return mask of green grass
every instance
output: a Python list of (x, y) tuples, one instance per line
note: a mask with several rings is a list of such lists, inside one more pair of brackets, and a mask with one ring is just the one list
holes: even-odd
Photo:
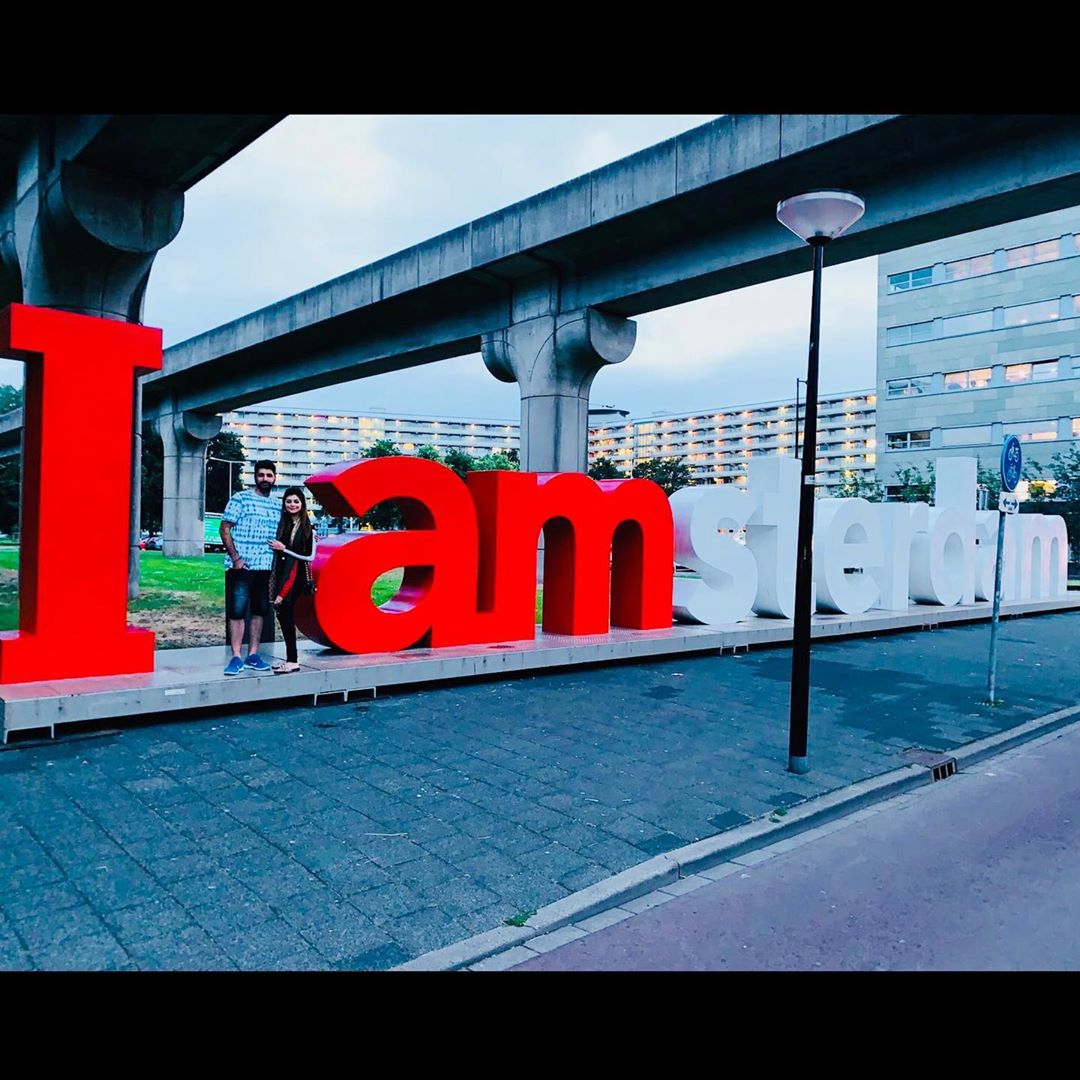
[(140, 558), (140, 586), (146, 590), (163, 589), (198, 593), (200, 597), (223, 603), (224, 585), (223, 557), (219, 554), (199, 556), (188, 558), (165, 558), (161, 552), (143, 551)]

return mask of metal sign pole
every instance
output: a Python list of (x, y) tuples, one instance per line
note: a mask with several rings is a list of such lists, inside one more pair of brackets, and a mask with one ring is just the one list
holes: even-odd
[(1003, 548), (1006, 514), (999, 510), (999, 521), (996, 546), (995, 580), (990, 648), (988, 683), (988, 696), (991, 706), (996, 702), (996, 678), (998, 630), (1001, 596), (1003, 557)]
[(1018, 509), (1017, 498), (1009, 493), (1013, 492), (1020, 481), (1022, 473), (1022, 449), (1018, 438), (1013, 434), (1004, 439), (1000, 461), (1001, 491), (999, 498), (999, 520), (996, 551), (994, 599), (993, 604), (988, 679), (988, 693), (990, 706), (996, 704), (996, 676), (999, 620), (1002, 588), (1004, 534), (1008, 515), (1016, 513)]

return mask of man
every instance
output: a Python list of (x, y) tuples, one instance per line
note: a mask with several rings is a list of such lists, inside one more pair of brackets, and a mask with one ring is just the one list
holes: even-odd
[[(271, 667), (258, 653), (264, 619), (269, 610), (269, 577), (273, 562), (273, 551), (268, 544), (275, 536), (281, 513), (281, 500), (271, 495), (276, 479), (276, 463), (264, 459), (254, 463), (255, 488), (238, 492), (231, 497), (224, 511), (219, 532), (225, 551), (227, 621), (232, 657), (224, 671), (225, 676), (237, 675), (246, 669), (261, 672), (271, 672)], [(240, 654), (246, 613), (250, 614), (250, 633), (247, 659), (243, 661)]]

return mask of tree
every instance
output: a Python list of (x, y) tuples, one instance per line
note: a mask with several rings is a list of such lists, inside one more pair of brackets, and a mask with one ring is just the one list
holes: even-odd
[(633, 470), (633, 477), (652, 480), (662, 488), (667, 496), (680, 489), (693, 485), (694, 481), (690, 468), (681, 458), (665, 458), (663, 459), (647, 459), (638, 461)]
[(361, 452), (361, 457), (367, 459), (379, 458), (397, 456), (402, 456), (400, 450), (395, 445), (392, 440), (386, 439), (380, 439), (375, 441), (372, 445)]
[(588, 470), (588, 474), (593, 480), (626, 479), (625, 474), (620, 472), (615, 462), (605, 456), (599, 456)]
[[(386, 531), (403, 528), (403, 519), (399, 505), (394, 500), (387, 500), (376, 505), (360, 518), (360, 523), (377, 531)], [(401, 452), (390, 439), (379, 439), (361, 453), (362, 458), (369, 459), (402, 456)]]
[[(210, 441), (207, 449), (206, 508), (209, 512), (219, 513), (223, 511), (230, 497), (244, 486), (243, 475), (243, 465), (245, 458), (242, 444), (238, 436), (230, 431), (222, 431)], [(239, 466), (226, 464), (226, 462), (240, 462)]]
[(474, 458), (461, 449), (453, 448), (446, 453), (443, 463), (450, 468), (462, 479), (475, 468)]
[(926, 462), (926, 473), (921, 465), (908, 466), (898, 469), (895, 475), (895, 481), (902, 489), (899, 496), (899, 501), (906, 502), (921, 502), (932, 503), (934, 490), (934, 462)]
[(507, 452), (498, 451), (473, 459), (472, 471), (519, 471), (519, 464), (517, 460), (511, 458)]
[(883, 484), (875, 479), (870, 478), (850, 470), (842, 482), (837, 486), (835, 498), (861, 498), (874, 502), (880, 502), (884, 500), (885, 493)]
[(141, 464), (140, 528), (158, 535), (162, 529), (163, 501), (163, 445), (161, 437), (147, 424), (143, 429)]
[(23, 391), (22, 387), (14, 387), (10, 385), (4, 384), (0, 386), (0, 415), (5, 414), (9, 412), (22, 407), (23, 399)]
[[(19, 506), (21, 471), (21, 459), (18, 453), (0, 459), (0, 532), (11, 533), (17, 530), (19, 522)], [(22, 388), (8, 385), (0, 385), (0, 415), (22, 407)]]
[(431, 445), (424, 445), (417, 451), (416, 456), (421, 459), (431, 460), (442, 464), (442, 456), (438, 449)]
[(987, 493), (986, 508), (992, 510), (997, 509), (1001, 488), (1000, 468), (985, 468), (977, 458), (977, 483), (979, 488), (985, 489)]

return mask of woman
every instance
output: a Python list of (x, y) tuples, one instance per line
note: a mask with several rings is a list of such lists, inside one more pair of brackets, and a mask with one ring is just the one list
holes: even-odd
[(316, 545), (313, 526), (308, 514), (303, 489), (290, 486), (284, 493), (281, 514), (275, 539), (268, 542), (275, 554), (270, 579), (270, 598), (276, 610), (283, 637), (286, 644), (286, 662), (274, 666), (275, 675), (299, 671), (294, 612), (294, 605), (299, 596), (311, 591), (311, 566)]

